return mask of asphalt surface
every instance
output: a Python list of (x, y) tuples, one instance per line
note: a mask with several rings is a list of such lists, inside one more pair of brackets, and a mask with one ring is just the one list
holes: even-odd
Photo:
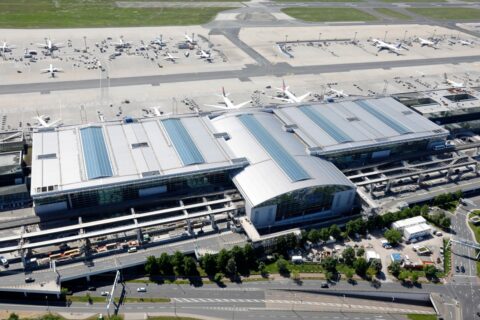
[[(187, 73), (166, 75), (139, 76), (115, 78), (111, 78), (110, 83), (110, 87), (117, 87), (139, 85), (158, 85), (158, 83), (169, 83), (208, 80), (216, 80), (232, 78), (245, 78), (267, 76), (273, 76), (280, 77), (289, 74), (301, 75), (337, 72), (345, 72), (359, 70), (382, 69), (387, 69), (405, 67), (435, 65), (469, 63), (478, 62), (480, 58), (479, 54), (473, 56), (436, 58), (390, 61), (383, 61), (363, 63), (354, 63), (330, 65), (293, 67), (284, 63), (264, 66), (250, 65), (241, 70), (227, 71), (221, 71), (198, 73)], [(16, 94), (37, 92), (46, 93), (56, 91), (98, 88), (98, 79), (92, 79), (90, 80), (67, 81), (57, 82), (27, 83), (6, 85), (0, 85), (0, 94)]]

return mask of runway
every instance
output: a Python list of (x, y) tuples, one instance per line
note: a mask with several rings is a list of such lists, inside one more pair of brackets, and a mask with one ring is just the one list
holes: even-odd
[[(110, 87), (119, 87), (141, 85), (160, 85), (164, 83), (227, 79), (232, 78), (247, 79), (251, 77), (272, 76), (279, 77), (292, 74), (299, 75), (316, 74), (336, 72), (343, 72), (374, 69), (387, 69), (394, 68), (449, 64), (472, 63), (480, 61), (480, 55), (474, 55), (472, 56), (436, 58), (390, 61), (384, 61), (361, 63), (354, 63), (330, 65), (293, 67), (284, 63), (260, 66), (256, 65), (249, 65), (245, 68), (241, 70), (208, 72), (198, 73), (187, 73), (164, 75), (138, 76), (114, 78), (110, 78)], [(39, 92), (45, 94), (55, 91), (76, 90), (99, 88), (100, 84), (100, 79), (54, 82), (28, 83), (5, 85), (0, 85), (0, 94), (18, 94)]]

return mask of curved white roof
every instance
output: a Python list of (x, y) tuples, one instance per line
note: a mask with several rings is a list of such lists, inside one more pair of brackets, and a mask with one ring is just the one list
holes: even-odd
[[(341, 171), (328, 161), (308, 155), (306, 147), (293, 133), (286, 132), (283, 128), (283, 124), (274, 114), (261, 111), (257, 111), (250, 113), (245, 112), (233, 113), (227, 113), (211, 120), (218, 133), (225, 132), (230, 136), (226, 143), (237, 156), (247, 158), (250, 164), (234, 177), (233, 181), (240, 190), (245, 198), (252, 206), (256, 206), (266, 201), (288, 192), (309, 187), (336, 185), (346, 186), (351, 188), (355, 187), (344, 175)], [(274, 155), (272, 158), (272, 150), (268, 151), (265, 145), (240, 119), (246, 114), (268, 132), (269, 138), (273, 138), (279, 145), (274, 146), (287, 152), (295, 164), (308, 174), (308, 178), (294, 181), (288, 174), (283, 166)]]

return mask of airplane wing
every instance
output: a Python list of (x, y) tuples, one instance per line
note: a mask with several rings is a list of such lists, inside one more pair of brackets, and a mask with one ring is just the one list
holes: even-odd
[(237, 109), (242, 108), (244, 106), (250, 103), (252, 101), (251, 100), (235, 105), (236, 110)]
[(272, 96), (269, 96), (273, 99), (279, 100), (287, 102), (293, 102), (292, 100), (288, 98), (284, 98)]
[(59, 119), (60, 120), (56, 120), (52, 122), (48, 123), (49, 128), (50, 127), (53, 127), (57, 125), (60, 125), (61, 120)]
[(310, 95), (311, 93), (309, 92), (301, 96), (297, 97), (297, 98), (300, 102)]
[(46, 46), (46, 44), (37, 43), (37, 45), (36, 43), (37, 47), (41, 48), (45, 48)]
[(50, 69), (46, 68), (48, 69), (41, 69), (41, 73), (46, 73), (50, 72)]
[(228, 110), (229, 108), (225, 106), (221, 105), (213, 105), (205, 104), (204, 106), (216, 108), (221, 109)]
[(49, 127), (49, 123), (48, 125), (42, 118), (42, 117), (39, 116), (35, 118), (37, 119), (37, 120), (42, 127)]

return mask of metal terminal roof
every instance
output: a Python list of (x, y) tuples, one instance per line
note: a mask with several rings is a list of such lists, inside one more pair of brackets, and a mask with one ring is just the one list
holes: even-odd
[(346, 142), (354, 140), (349, 136), (341, 129), (335, 124), (327, 118), (322, 116), (319, 112), (310, 106), (300, 106), (300, 110), (325, 131), (333, 138), (340, 143)]
[(293, 181), (297, 181), (309, 179), (310, 177), (307, 173), (283, 147), (269, 133), (252, 115), (245, 114), (239, 116), (240, 121), (245, 125), (250, 132), (269, 154), (275, 162), (288, 176)]
[(358, 100), (354, 102), (356, 103), (365, 110), (382, 121), (396, 131), (401, 134), (411, 133), (413, 131), (408, 128), (400, 123), (391, 118), (382, 112), (383, 111), (378, 110), (366, 100)]

